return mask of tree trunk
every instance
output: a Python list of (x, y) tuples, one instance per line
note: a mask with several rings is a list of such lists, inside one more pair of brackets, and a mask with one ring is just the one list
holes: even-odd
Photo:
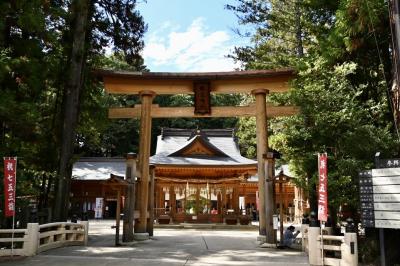
[(304, 56), (304, 50), (302, 38), (302, 27), (301, 20), (300, 1), (302, 0), (297, 0), (295, 4), (295, 10), (296, 36), (296, 41), (297, 45), (296, 50), (297, 57), (301, 57), (300, 58)]
[(392, 55), (393, 71), (392, 69), (393, 76), (392, 80), (393, 80), (392, 88), (389, 88), (389, 90), (392, 89), (392, 97), (389, 96), (389, 101), (392, 101), (393, 109), (392, 111), (394, 115), (396, 131), (399, 135), (400, 119), (400, 20), (399, 15), (400, 11), (399, 2), (394, 0), (391, 0), (389, 6), (392, 28), (391, 26), (392, 32), (392, 38), (393, 42), (392, 46)]
[(75, 136), (75, 130), (78, 118), (81, 92), (84, 78), (84, 70), (86, 55), (86, 38), (89, 13), (89, 9), (90, 1), (86, 0), (81, 1), (74, 0), (71, 5), (71, 12), (72, 22), (70, 27), (72, 39), (72, 45), (69, 56), (69, 64), (64, 88), (63, 107), (63, 118), (60, 159), (59, 163), (57, 188), (55, 197), (54, 218), (57, 222), (66, 220), (69, 207), (69, 197), (70, 183), (72, 168), (72, 164), (71, 160), (73, 155)]

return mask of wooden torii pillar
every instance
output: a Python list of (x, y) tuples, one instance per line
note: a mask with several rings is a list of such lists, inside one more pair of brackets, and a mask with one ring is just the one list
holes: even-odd
[[(270, 185), (264, 181), (268, 178), (269, 170), (265, 170), (265, 162), (262, 155), (268, 152), (267, 139), (267, 117), (293, 115), (298, 113), (298, 108), (293, 106), (274, 106), (266, 104), (266, 95), (270, 93), (285, 92), (289, 89), (288, 81), (295, 76), (293, 69), (282, 69), (278, 70), (239, 71), (227, 72), (193, 73), (168, 73), (130, 72), (99, 70), (97, 74), (102, 77), (107, 93), (124, 94), (140, 94), (143, 105), (130, 108), (109, 108), (109, 118), (141, 118), (139, 161), (140, 182), (146, 185), (140, 185), (140, 214), (139, 225), (134, 227), (139, 234), (146, 234), (146, 227), (148, 198), (150, 134), (151, 130), (151, 118), (167, 118), (190, 117), (195, 118), (218, 117), (256, 117), (257, 125), (257, 153), (259, 181), (258, 186), (260, 198), (260, 236), (264, 237), (266, 242), (272, 244), (276, 242), (273, 232), (272, 215), (274, 204)], [(246, 106), (230, 106), (210, 107), (210, 93), (230, 94), (239, 93), (254, 93), (257, 103)], [(194, 94), (194, 107), (160, 107), (156, 105), (150, 105), (155, 94), (159, 95)]]
[(141, 102), (140, 129), (139, 155), (140, 189), (140, 200), (139, 204), (140, 216), (138, 220), (138, 224), (136, 228), (135, 227), (134, 238), (138, 240), (144, 240), (149, 238), (149, 235), (147, 219), (150, 218), (148, 214), (149, 194), (149, 184), (150, 178), (149, 161), (150, 155), (151, 133), (151, 128), (152, 120), (151, 115), (152, 101), (155, 94), (153, 91), (140, 91)]

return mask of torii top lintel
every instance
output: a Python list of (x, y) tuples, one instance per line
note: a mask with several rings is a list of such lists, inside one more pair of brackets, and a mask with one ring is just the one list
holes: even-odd
[(237, 93), (251, 93), (251, 91), (258, 89), (265, 89), (272, 93), (275, 92), (283, 92), (288, 91), (289, 87), (288, 83), (295, 75), (294, 69), (278, 69), (276, 70), (233, 71), (231, 72), (196, 72), (184, 73), (162, 72), (133, 72), (102, 70), (97, 70), (96, 74), (103, 78), (104, 84), (107, 92), (115, 94), (138, 94), (142, 91), (150, 90), (158, 94), (194, 94), (194, 84), (197, 82), (208, 82), (212, 93), (220, 93), (224, 94)]

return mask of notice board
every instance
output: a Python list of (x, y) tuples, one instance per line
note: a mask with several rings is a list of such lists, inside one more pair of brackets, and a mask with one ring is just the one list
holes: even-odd
[(362, 223), (365, 227), (386, 228), (400, 229), (400, 159), (393, 159), (389, 160), (382, 160), (381, 165), (387, 167), (363, 171), (359, 175), (360, 200), (361, 208), (361, 219)]

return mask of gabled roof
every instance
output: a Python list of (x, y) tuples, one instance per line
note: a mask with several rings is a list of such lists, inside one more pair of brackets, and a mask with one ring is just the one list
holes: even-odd
[[(202, 130), (182, 129), (164, 128), (161, 135), (158, 136), (156, 154), (149, 159), (151, 164), (167, 166), (210, 166), (247, 166), (251, 165), (256, 167), (257, 162), (241, 156), (236, 138), (235, 138), (233, 129), (211, 129)], [(196, 145), (201, 145), (205, 151), (209, 151), (211, 154), (198, 155), (188, 152)]]
[(174, 152), (167, 156), (174, 157), (183, 157), (204, 156), (230, 157), (227, 155), (208, 141), (204, 136), (200, 135), (196, 135), (195, 137), (191, 138), (187, 144), (180, 149)]

